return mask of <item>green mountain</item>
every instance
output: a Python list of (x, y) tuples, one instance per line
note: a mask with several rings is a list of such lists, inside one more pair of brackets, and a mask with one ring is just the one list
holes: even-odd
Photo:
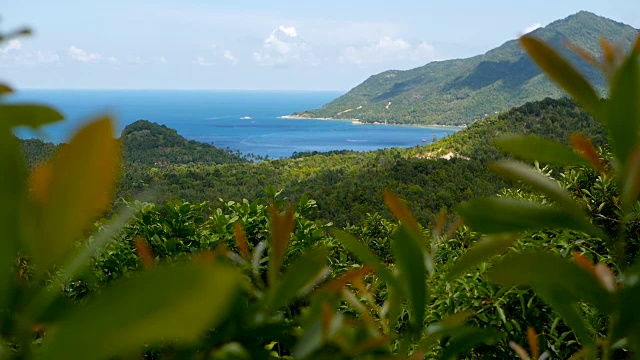
[[(347, 93), (319, 109), (293, 114), (300, 117), (356, 119), (368, 123), (427, 124), (458, 125), (467, 124), (491, 114), (548, 97), (558, 98), (564, 96), (563, 92), (544, 75), (521, 48), (517, 40), (512, 40), (484, 54), (470, 58), (431, 62), (427, 65), (406, 71), (390, 70), (371, 77)], [(633, 42), (638, 31), (632, 27), (585, 11), (581, 11), (564, 19), (556, 21), (543, 28), (532, 31), (533, 35), (545, 40), (562, 53), (588, 78), (597, 85), (604, 95), (605, 80), (600, 73), (564, 46), (568, 42), (586, 50), (599, 57), (601, 53), (599, 41), (603, 37), (628, 49)]]

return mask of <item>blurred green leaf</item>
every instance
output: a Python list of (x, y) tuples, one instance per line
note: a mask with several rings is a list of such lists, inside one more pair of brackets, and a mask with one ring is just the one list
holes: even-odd
[(624, 179), (624, 186), (620, 195), (622, 204), (627, 210), (634, 205), (640, 194), (640, 146), (637, 146), (630, 155), (628, 162), (626, 179)]
[(474, 313), (466, 311), (468, 312), (461, 312), (449, 315), (441, 321), (437, 323), (429, 325), (426, 330), (426, 335), (420, 341), (419, 346), (423, 351), (427, 352), (431, 346), (435, 345), (441, 337), (456, 331), (465, 327), (466, 322)]
[(406, 225), (402, 224), (396, 231), (391, 244), (393, 254), (395, 258), (395, 262), (400, 271), (399, 278), (403, 283), (409, 302), (411, 310), (411, 322), (413, 326), (413, 330), (418, 334), (422, 329), (425, 317), (427, 294), (426, 282), (427, 278), (427, 271), (425, 261), (425, 251), (419, 239), (415, 235)]
[(459, 258), (449, 272), (447, 277), (450, 281), (462, 275), (467, 271), (487, 261), (492, 257), (503, 253), (513, 245), (517, 241), (517, 236), (512, 234), (493, 236), (484, 238), (472, 247)]
[(68, 359), (81, 357), (86, 360), (108, 359), (120, 354), (142, 350), (142, 345), (170, 341), (180, 343), (194, 342), (206, 329), (212, 328), (225, 316), (239, 283), (239, 276), (234, 270), (224, 267), (216, 267), (202, 263), (188, 263), (177, 266), (154, 268), (106, 289), (95, 299), (71, 314), (60, 323), (50, 326), (38, 359)]
[(407, 206), (405, 202), (404, 202), (394, 194), (388, 191), (384, 191), (383, 195), (385, 203), (390, 210), (393, 214), (401, 223), (409, 228), (412, 232), (420, 233), (420, 229), (418, 224), (413, 215)]
[(94, 219), (107, 209), (111, 202), (120, 160), (119, 145), (113, 137), (113, 125), (110, 118), (105, 117), (87, 125), (78, 132), (67, 145), (61, 148), (52, 160), (35, 168), (30, 177), (30, 186), (33, 202), (33, 233), (28, 237), (35, 261), (40, 265), (43, 271), (72, 250), (72, 245)]
[(294, 229), (294, 214), (291, 208), (287, 209), (284, 213), (280, 213), (278, 209), (275, 205), (270, 205), (270, 248), (268, 268), (268, 275), (269, 285), (272, 286), (277, 282), (278, 276), (281, 267), (284, 260), (293, 229)]
[(551, 140), (535, 135), (506, 134), (498, 138), (495, 142), (497, 147), (523, 160), (530, 161), (538, 161), (544, 164), (550, 164), (562, 166), (573, 165), (592, 165), (572, 149), (556, 141)]
[(404, 293), (404, 289), (400, 288), (398, 283), (392, 274), (377, 256), (363, 243), (350, 234), (338, 229), (333, 229), (331, 232), (333, 236), (337, 239), (365, 265), (372, 266), (377, 274), (390, 285), (395, 287), (402, 293)]
[(4, 309), (10, 294), (10, 285), (17, 279), (13, 270), (14, 262), (17, 256), (22, 236), (21, 226), (23, 219), (22, 217), (26, 192), (26, 171), (23, 164), (18, 141), (8, 130), (0, 128), (0, 167), (5, 175), (0, 175), (0, 294), (0, 309)]
[(451, 337), (450, 341), (445, 347), (440, 357), (440, 359), (446, 360), (458, 358), (459, 355), (479, 345), (485, 345), (495, 341), (503, 336), (500, 333), (492, 329), (481, 329), (470, 327), (461, 327), (447, 332)]
[(490, 280), (498, 284), (507, 286), (526, 285), (533, 287), (536, 291), (550, 289), (561, 289), (573, 302), (580, 301), (586, 301), (597, 307), (602, 313), (607, 313), (611, 308), (611, 296), (594, 275), (581, 268), (575, 263), (552, 253), (542, 252), (514, 254), (501, 261), (488, 270), (487, 275)]
[[(631, 335), (635, 338), (640, 338), (640, 306), (638, 306), (638, 299), (640, 299), (640, 284), (636, 284), (633, 286), (628, 286), (623, 288), (619, 295), (619, 314), (620, 314), (614, 323), (613, 334), (613, 338), (614, 342), (620, 339), (627, 337)], [(636, 346), (640, 346), (640, 344), (636, 344)]]
[(11, 87), (5, 84), (0, 84), (0, 96), (1, 96), (13, 93), (14, 91)]
[(629, 56), (615, 74), (612, 80), (609, 100), (606, 107), (607, 123), (607, 127), (611, 140), (611, 146), (614, 154), (618, 160), (620, 165), (626, 167), (622, 174), (626, 177), (626, 169), (629, 157), (634, 149), (638, 144), (638, 140), (640, 129), (640, 65), (638, 61), (637, 49)]
[(291, 300), (297, 296), (302, 295), (307, 288), (315, 283), (328, 273), (327, 262), (327, 253), (325, 249), (321, 248), (317, 248), (306, 251), (299, 259), (286, 268), (286, 272), (280, 282), (274, 287), (270, 288), (266, 296), (265, 308), (269, 311), (276, 310), (289, 304)]
[(41, 126), (59, 121), (63, 119), (63, 115), (56, 110), (50, 107), (42, 105), (24, 104), (0, 104), (0, 127), (11, 129), (18, 126), (27, 126), (33, 128), (37, 128)]
[(559, 85), (570, 95), (588, 112), (596, 119), (602, 121), (601, 116), (601, 108), (600, 97), (588, 81), (568, 62), (560, 56), (557, 52), (540, 40), (530, 35), (526, 35), (520, 38), (520, 43), (527, 52), (543, 71)]
[(582, 216), (577, 216), (562, 209), (535, 203), (529, 201), (506, 198), (484, 198), (480, 197), (458, 206), (456, 210), (466, 224), (475, 230), (487, 234), (491, 234), (529, 230), (540, 230), (550, 228), (566, 228), (585, 232), (594, 236), (604, 238), (603, 232), (592, 224)]
[[(306, 358), (321, 347), (325, 339), (323, 333), (321, 321), (318, 320), (310, 326), (307, 326), (304, 333), (297, 342), (293, 350), (293, 356), (296, 358)], [(343, 326), (343, 315), (340, 313), (336, 313), (331, 320), (329, 324), (329, 328), (326, 337), (329, 338), (335, 335)]]
[(506, 178), (522, 182), (530, 187), (535, 191), (542, 193), (552, 200), (558, 205), (578, 216), (582, 215), (582, 211), (575, 202), (563, 188), (555, 181), (534, 170), (533, 168), (521, 162), (510, 160), (501, 160), (490, 165), (493, 171)]
[(576, 304), (576, 300), (574, 296), (562, 286), (555, 285), (555, 286), (536, 287), (535, 290), (552, 308), (555, 312), (559, 314), (564, 321), (574, 332), (583, 345), (591, 345), (593, 341), (589, 327), (582, 315)]

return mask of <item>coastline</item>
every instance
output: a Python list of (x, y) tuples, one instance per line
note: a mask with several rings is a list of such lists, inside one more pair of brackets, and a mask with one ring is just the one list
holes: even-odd
[(300, 120), (312, 120), (335, 121), (350, 121), (354, 125), (371, 125), (394, 126), (410, 126), (414, 127), (435, 128), (442, 128), (463, 129), (467, 127), (467, 125), (458, 126), (454, 125), (430, 124), (388, 124), (377, 122), (370, 123), (362, 122), (361, 119), (353, 118), (340, 119), (332, 118), (313, 117), (309, 117), (297, 115), (285, 115), (277, 117), (281, 119)]

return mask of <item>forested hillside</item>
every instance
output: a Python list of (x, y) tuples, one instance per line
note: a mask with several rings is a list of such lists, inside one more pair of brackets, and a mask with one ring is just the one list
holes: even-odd
[(205, 164), (218, 164), (247, 162), (239, 154), (235, 154), (229, 150), (220, 149), (212, 145), (194, 141), (190, 141), (178, 134), (176, 130), (144, 120), (139, 120), (127, 126), (122, 133), (120, 141), (123, 149), (123, 155), (125, 163), (132, 164), (157, 165), (184, 164), (194, 163)]
[(408, 201), (421, 222), (428, 223), (440, 209), (451, 207), (474, 196), (494, 194), (506, 185), (503, 181), (486, 169), (487, 163), (504, 155), (492, 145), (492, 139), (503, 133), (532, 133), (566, 142), (570, 132), (579, 131), (595, 138), (598, 144), (602, 144), (604, 137), (601, 127), (569, 99), (546, 99), (539, 102), (533, 102), (499, 115), (480, 121), (465, 129), (434, 143), (409, 149), (390, 149), (364, 153), (346, 152), (324, 154), (252, 163), (213, 165), (199, 164), (167, 166), (126, 166), (120, 188), (120, 196), (131, 198), (144, 192), (157, 202), (177, 198), (193, 201), (204, 201), (257, 199), (265, 196), (267, 187), (273, 186), (294, 203), (304, 195), (316, 200), (321, 218), (341, 225), (361, 222), (368, 213), (378, 212), (391, 217), (382, 200), (382, 190), (391, 189)]
[[(161, 202), (174, 199), (182, 199), (195, 202), (209, 201), (219, 205), (218, 199), (238, 201), (259, 199), (267, 196), (267, 189), (272, 187), (294, 203), (304, 196), (315, 199), (322, 219), (341, 225), (361, 222), (370, 213), (378, 212), (390, 219), (390, 214), (382, 202), (382, 190), (391, 189), (407, 200), (421, 222), (427, 223), (443, 208), (450, 209), (456, 204), (476, 196), (496, 194), (506, 183), (486, 169), (487, 163), (502, 156), (501, 152), (492, 145), (492, 139), (504, 133), (530, 133), (565, 142), (571, 132), (578, 131), (593, 137), (598, 145), (604, 143), (604, 135), (600, 126), (568, 99), (546, 99), (542, 101), (529, 103), (501, 114), (477, 122), (465, 129), (429, 145), (405, 149), (389, 149), (363, 153), (347, 151), (315, 154), (300, 154), (292, 158), (251, 163), (234, 154), (218, 149), (210, 145), (184, 139), (175, 130), (145, 121), (139, 121), (125, 128), (121, 138), (124, 156), (122, 177), (117, 197), (132, 199), (144, 194), (145, 199)], [(28, 164), (33, 164), (49, 157), (55, 146), (36, 140), (23, 140), (22, 144)]]
[[(404, 71), (390, 70), (371, 77), (344, 95), (317, 110), (310, 110), (296, 115), (303, 117), (354, 119), (370, 123), (463, 125), (525, 103), (549, 97), (558, 98), (564, 96), (563, 91), (555, 85), (539, 69), (520, 46), (516, 40), (512, 40), (484, 54), (469, 58), (433, 62), (418, 68)], [(638, 31), (630, 26), (587, 12), (583, 11), (552, 23), (545, 27), (533, 31), (532, 35), (544, 40), (562, 53), (603, 93), (605, 82), (602, 74), (580, 57), (567, 49), (566, 43), (570, 43), (587, 51), (598, 59), (602, 54), (599, 42), (601, 37), (627, 48), (631, 45)]]
[[(187, 140), (175, 130), (162, 125), (144, 120), (138, 120), (124, 128), (120, 138), (123, 157), (125, 167), (144, 166), (142, 167), (196, 164), (209, 165), (213, 164), (242, 163), (248, 162), (242, 155), (227, 149), (221, 149), (209, 144)], [(23, 152), (29, 168), (51, 157), (58, 145), (37, 139), (24, 139), (20, 141)]]

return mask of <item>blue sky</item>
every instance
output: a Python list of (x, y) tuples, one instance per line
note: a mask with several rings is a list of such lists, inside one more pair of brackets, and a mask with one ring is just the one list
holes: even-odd
[(408, 69), (436, 60), (467, 57), (482, 53), (520, 35), (524, 31), (585, 10), (640, 28), (640, 1), (619, 0), (519, 1), (417, 1), (359, 1), (283, 1), (125, 0), (96, 1), (64, 0), (0, 0), (1, 29), (4, 33), (21, 25), (29, 25), (35, 30), (34, 36), (0, 45), (0, 78), (19, 88), (202, 89), (321, 90), (348, 90), (372, 75), (388, 69)]

